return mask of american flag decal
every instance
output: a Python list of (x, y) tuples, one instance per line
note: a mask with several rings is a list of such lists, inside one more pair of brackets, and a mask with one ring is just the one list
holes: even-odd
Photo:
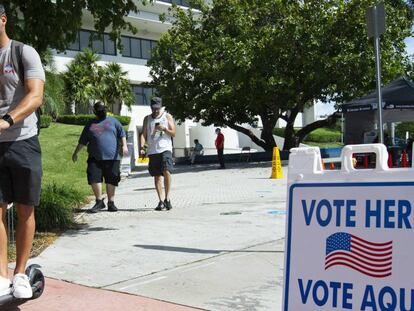
[(360, 238), (354, 235), (342, 232), (338, 232), (329, 236), (326, 241), (325, 270), (337, 265), (345, 266), (371, 277), (378, 278), (383, 278), (392, 275), (392, 241), (381, 243), (373, 243)]

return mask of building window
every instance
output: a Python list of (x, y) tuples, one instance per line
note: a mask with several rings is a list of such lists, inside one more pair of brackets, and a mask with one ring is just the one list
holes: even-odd
[(129, 57), (143, 59), (150, 59), (152, 55), (152, 49), (154, 49), (157, 43), (156, 41), (146, 39), (123, 36), (121, 37), (123, 46), (122, 53), (123, 57)]
[(135, 97), (135, 101), (134, 105), (143, 106), (149, 106), (151, 98), (155, 96), (156, 89), (154, 88), (148, 87), (144, 87), (140, 85), (132, 85), (132, 90)]
[(158, 1), (167, 3), (180, 5), (183, 6), (189, 7), (188, 1), (184, 0), (158, 0)]
[[(99, 54), (116, 55), (116, 46), (114, 41), (110, 38), (109, 34), (98, 34), (97, 32), (85, 30), (80, 30), (76, 39), (74, 42), (72, 42), (68, 48), (70, 50), (80, 51), (86, 48), (92, 48), (95, 52)], [(90, 40), (93, 34), (92, 43)]]

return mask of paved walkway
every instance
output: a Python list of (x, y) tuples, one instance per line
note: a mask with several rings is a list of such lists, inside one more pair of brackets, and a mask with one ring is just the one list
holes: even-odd
[[(118, 213), (101, 212), (97, 214), (83, 214), (81, 220), (84, 224), (81, 229), (67, 232), (32, 262), (42, 265), (46, 276), (93, 288), (80, 287), (76, 285), (65, 286), (56, 281), (49, 281), (47, 293), (38, 300), (26, 304), (20, 310), (40, 310), (42, 305), (52, 306), (54, 302), (67, 310), (156, 310), (186, 310), (184, 306), (213, 310), (281, 310), (286, 188), (286, 180), (270, 180), (270, 163), (264, 166), (249, 163), (223, 170), (207, 166), (188, 168), (179, 168), (173, 177), (172, 210), (160, 212), (153, 211), (157, 201), (152, 179), (142, 173), (121, 183), (117, 195)], [(122, 302), (127, 303), (123, 308), (116, 308)], [(114, 299), (111, 305), (105, 298)], [(42, 310), (56, 310), (49, 308)]]

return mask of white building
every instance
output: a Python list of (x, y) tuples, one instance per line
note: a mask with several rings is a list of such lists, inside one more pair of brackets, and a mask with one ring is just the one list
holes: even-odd
[[(122, 36), (123, 51), (117, 50), (116, 44), (110, 39), (108, 33), (104, 33), (102, 40), (94, 40), (92, 48), (101, 56), (100, 65), (110, 62), (115, 62), (121, 65), (128, 74), (135, 96), (135, 103), (130, 111), (124, 106), (120, 114), (131, 116), (129, 131), (134, 133), (134, 154), (138, 155), (138, 134), (141, 129), (144, 117), (150, 113), (149, 102), (155, 90), (150, 88), (145, 88), (141, 84), (145, 82), (150, 82), (149, 67), (146, 66), (148, 60), (151, 56), (151, 49), (155, 47), (161, 35), (167, 31), (172, 25), (168, 22), (160, 22), (159, 15), (163, 13), (167, 14), (172, 2), (186, 8), (188, 3), (184, 0), (160, 0), (143, 7), (140, 1), (136, 1), (139, 13), (130, 13), (126, 19), (138, 29), (138, 33), (134, 35), (125, 31)], [(205, 154), (215, 153), (214, 142), (215, 138), (214, 127), (203, 127), (189, 120), (177, 126), (177, 134), (174, 140), (175, 156), (183, 156), (188, 148), (193, 145), (193, 140), (197, 138), (205, 148)], [(58, 71), (62, 72), (66, 70), (66, 65), (84, 48), (88, 47), (90, 34), (94, 32), (93, 17), (86, 11), (83, 18), (83, 25), (78, 38), (65, 53), (55, 53), (55, 62)], [(247, 136), (228, 128), (221, 129), (226, 137), (226, 153), (240, 152), (241, 147), (247, 146), (257, 150), (262, 150), (259, 146), (255, 145)]]

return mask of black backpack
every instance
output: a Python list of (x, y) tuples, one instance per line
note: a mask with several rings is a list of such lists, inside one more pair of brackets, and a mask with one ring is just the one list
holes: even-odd
[[(11, 55), (13, 67), (15, 71), (18, 75), (20, 80), (23, 84), (23, 86), (25, 82), (24, 71), (24, 64), (23, 66), (22, 56), (24, 43), (14, 40), (12, 40), (11, 45)], [(40, 118), (42, 113), (40, 107), (34, 112), (36, 113), (37, 121), (38, 135), (40, 132)]]

